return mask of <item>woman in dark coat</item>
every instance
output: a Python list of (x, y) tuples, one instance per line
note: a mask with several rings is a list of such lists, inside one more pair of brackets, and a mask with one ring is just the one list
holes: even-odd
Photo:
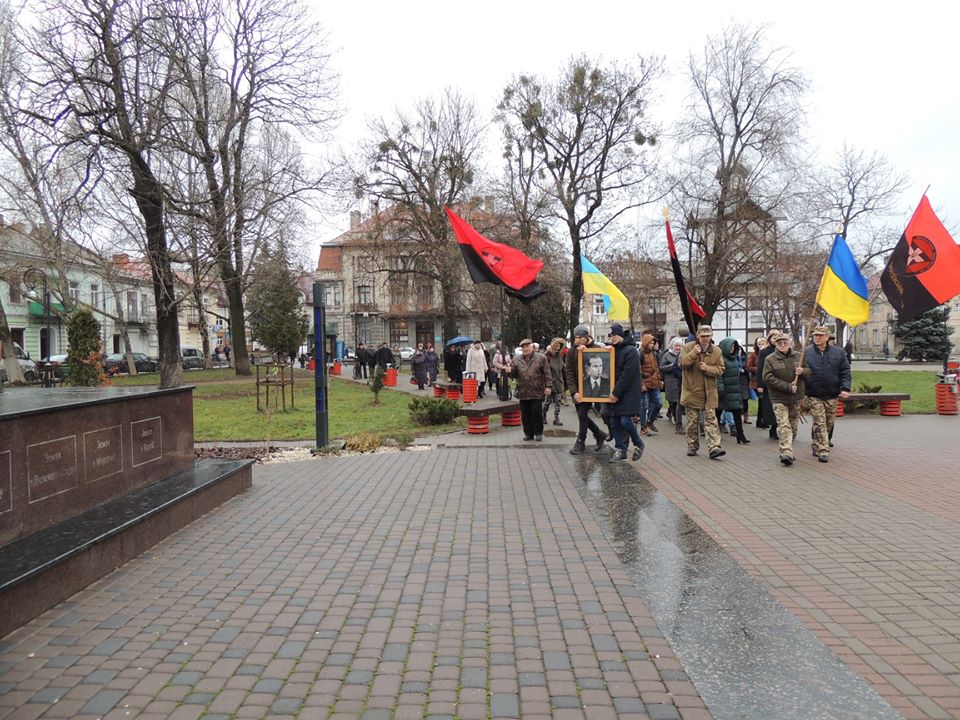
[(429, 381), (426, 363), (426, 357), (424, 352), (418, 348), (415, 352), (411, 359), (412, 374), (418, 386), (418, 389), (423, 390), (425, 386)]
[(740, 360), (740, 346), (735, 338), (728, 337), (721, 340), (718, 344), (723, 356), (724, 364), (724, 373), (718, 380), (719, 404), (717, 410), (718, 414), (724, 411), (729, 411), (734, 419), (735, 433), (738, 444), (749, 444), (749, 440), (744, 436), (742, 421), (743, 394), (740, 378), (743, 370)]
[(678, 432), (682, 432), (682, 423), (679, 403), (680, 393), (680, 384), (681, 372), (677, 363), (684, 341), (678, 337), (674, 337), (670, 342), (667, 348), (661, 355), (660, 364), (661, 375), (664, 379), (664, 390), (668, 404), (667, 419), (673, 422)]
[(439, 369), (440, 361), (439, 355), (436, 352), (433, 345), (428, 345), (424, 355), (429, 384), (436, 381)]

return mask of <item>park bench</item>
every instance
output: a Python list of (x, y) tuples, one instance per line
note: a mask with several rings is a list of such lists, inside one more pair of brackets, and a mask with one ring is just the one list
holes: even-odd
[[(886, 393), (882, 392), (874, 393), (852, 392), (848, 396), (847, 401), (879, 401), (880, 415), (885, 416), (901, 416), (901, 401), (912, 399), (909, 393)], [(843, 415), (843, 400), (838, 400), (837, 415), (839, 417)]]
[(507, 401), (481, 407), (472, 406), (462, 408), (458, 414), (468, 417), (468, 427), (467, 432), (471, 434), (485, 434), (489, 432), (489, 416), (501, 414), (501, 425), (505, 427), (518, 427), (521, 423), (519, 401)]
[(146, 550), (168, 535), (196, 519), (251, 484), (250, 460), (206, 460), (170, 477), (115, 498), (84, 512), (4, 545), (0, 546), (0, 638), (6, 634)]
[(442, 381), (438, 381), (433, 382), (434, 392), (434, 397), (438, 398), (443, 397), (454, 400), (460, 400), (461, 384), (456, 382)]

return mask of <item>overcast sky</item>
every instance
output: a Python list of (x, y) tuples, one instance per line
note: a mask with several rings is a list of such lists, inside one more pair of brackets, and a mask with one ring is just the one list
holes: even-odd
[[(366, 119), (409, 108), (416, 99), (437, 95), (447, 87), (457, 87), (472, 97), (481, 111), (492, 112), (504, 86), (515, 73), (556, 75), (564, 60), (578, 53), (609, 59), (629, 59), (639, 54), (663, 56), (671, 73), (662, 84), (662, 116), (674, 115), (687, 90), (683, 70), (690, 52), (701, 50), (708, 35), (721, 31), (730, 21), (767, 25), (771, 45), (787, 48), (812, 85), (807, 98), (808, 137), (827, 161), (846, 144), (884, 154), (896, 168), (909, 174), (911, 181), (903, 202), (904, 222), (929, 184), (928, 196), (947, 226), (956, 232), (960, 224), (960, 39), (957, 35), (960, 5), (951, 2), (877, 3), (814, 0), (782, 7), (780, 2), (744, 0), (732, 3), (702, 2), (534, 2), (494, 0), (475, 5), (433, 1), (379, 2), (325, 2), (315, 11), (328, 32), (335, 65), (341, 76), (341, 102), (347, 112), (338, 136), (346, 144), (365, 136)], [(347, 228), (343, 217), (329, 217), (321, 228), (321, 241), (331, 239)]]

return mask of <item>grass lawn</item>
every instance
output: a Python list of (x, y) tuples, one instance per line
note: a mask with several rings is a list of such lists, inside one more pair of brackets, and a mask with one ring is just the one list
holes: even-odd
[[(936, 373), (926, 371), (866, 371), (854, 370), (852, 377), (852, 390), (857, 393), (861, 385), (873, 387), (880, 386), (879, 392), (890, 392), (907, 393), (911, 395), (911, 400), (902, 402), (901, 407), (903, 413), (932, 414), (936, 412), (935, 390), (937, 379)], [(757, 415), (757, 401), (750, 401), (750, 412), (752, 419)], [(859, 412), (877, 414), (879, 409)]]
[[(184, 372), (183, 383), (194, 385), (194, 435), (197, 442), (217, 441), (316, 440), (313, 373), (297, 370), (294, 377), (294, 409), (289, 409), (290, 399), (287, 395), (287, 412), (258, 413), (255, 377), (238, 378), (230, 368)], [(341, 438), (367, 445), (390, 438), (404, 444), (417, 436), (436, 433), (463, 427), (465, 423), (462, 418), (453, 424), (424, 427), (412, 422), (408, 408), (412, 395), (387, 388), (380, 392), (380, 405), (373, 405), (374, 396), (367, 386), (334, 377), (328, 377), (328, 429), (330, 438)], [(156, 373), (140, 376), (113, 378), (113, 384), (118, 386), (158, 384), (159, 377)], [(277, 396), (275, 388), (271, 388), (271, 405)], [(265, 407), (265, 397), (261, 393), (261, 407)]]

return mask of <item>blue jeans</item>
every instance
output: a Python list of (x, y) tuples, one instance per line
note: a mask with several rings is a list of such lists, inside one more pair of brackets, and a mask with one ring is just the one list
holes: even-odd
[(659, 388), (643, 391), (646, 398), (648, 411), (646, 415), (641, 415), (642, 424), (651, 424), (655, 422), (662, 408)]
[(611, 428), (614, 439), (616, 449), (626, 453), (629, 447), (630, 440), (632, 440), (635, 446), (642, 450), (644, 446), (643, 442), (635, 425), (630, 415), (615, 415), (611, 417)]

